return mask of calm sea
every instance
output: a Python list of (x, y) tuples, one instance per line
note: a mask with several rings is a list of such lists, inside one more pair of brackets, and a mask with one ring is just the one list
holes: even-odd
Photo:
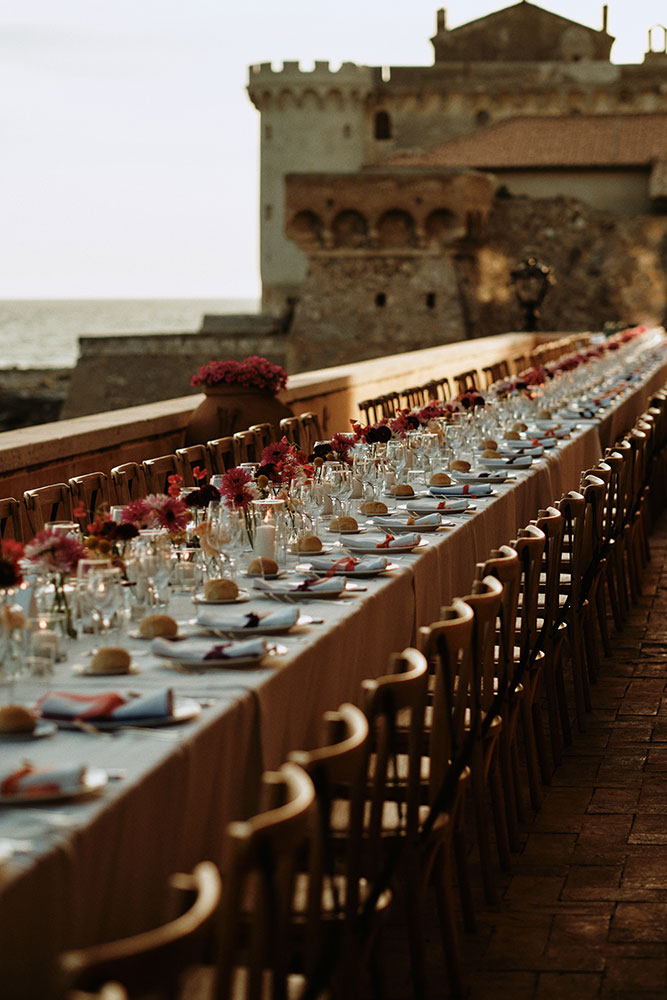
[(0, 369), (15, 367), (22, 368), (67, 367), (75, 365), (78, 354), (78, 336), (83, 335), (166, 332), (193, 332), (200, 328), (203, 313), (244, 313), (257, 311), (258, 303), (252, 299), (186, 299), (130, 300), (117, 299), (113, 300), (0, 300)]

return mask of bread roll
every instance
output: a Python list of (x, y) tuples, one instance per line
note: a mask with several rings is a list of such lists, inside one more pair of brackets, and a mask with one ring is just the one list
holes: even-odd
[(434, 486), (446, 486), (451, 485), (451, 477), (447, 473), (443, 472), (439, 472), (431, 475), (429, 481), (429, 485)]
[(360, 512), (366, 515), (382, 515), (388, 513), (388, 508), (385, 502), (374, 500), (364, 502), (360, 506)]
[(337, 518), (333, 518), (329, 523), (328, 528), (329, 531), (352, 532), (357, 531), (359, 526), (355, 518), (347, 516), (341, 516)]
[(120, 647), (102, 647), (95, 654), (90, 663), (89, 672), (103, 674), (108, 673), (117, 674), (130, 672), (131, 658), (129, 652)]
[(482, 453), (482, 458), (487, 459), (499, 459), (502, 457), (498, 451), (493, 449), (485, 449)]
[(147, 638), (162, 637), (172, 637), (177, 635), (178, 631), (178, 626), (175, 620), (168, 615), (158, 614), (153, 614), (145, 617), (140, 624), (139, 631), (141, 636)]
[(297, 548), (299, 552), (319, 552), (322, 548), (322, 541), (316, 536), (311, 534), (307, 534), (299, 537), (297, 544)]
[(214, 578), (206, 581), (204, 588), (204, 596), (206, 600), (233, 600), (238, 596), (239, 588), (235, 581), (227, 578)]
[(454, 471), (469, 472), (471, 467), (470, 463), (464, 460), (454, 460), (451, 464), (451, 469)]
[(391, 494), (394, 496), (399, 496), (410, 497), (414, 496), (414, 491), (412, 486), (408, 484), (400, 483), (391, 488)]
[(524, 432), (528, 429), (527, 425), (523, 422), (519, 421), (514, 424), (512, 428), (513, 431)]
[(520, 440), (520, 434), (517, 430), (512, 430), (507, 432), (505, 436), (507, 440)]
[(488, 438), (484, 442), (484, 447), (492, 450), (496, 450), (498, 446), (497, 442), (493, 439)]
[(259, 557), (252, 560), (249, 564), (247, 570), (248, 575), (276, 575), (279, 571), (278, 565), (274, 560), (264, 557)]
[(21, 706), (12, 704), (0, 707), (0, 733), (10, 734), (13, 733), (32, 733), (35, 728), (37, 719), (29, 710)]
[(552, 419), (552, 414), (550, 410), (545, 409), (538, 411), (538, 419), (545, 419), (549, 420)]

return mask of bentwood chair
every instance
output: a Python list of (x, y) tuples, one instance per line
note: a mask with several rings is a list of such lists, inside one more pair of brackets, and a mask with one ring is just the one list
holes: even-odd
[(401, 394), (403, 402), (403, 408), (412, 409), (418, 406), (421, 407), (425, 406), (426, 394), (424, 386), (416, 386), (402, 390)]
[(73, 517), (72, 496), (69, 484), (59, 483), (24, 492), (24, 505), (30, 529), (33, 535), (39, 532), (47, 522), (62, 520), (67, 521), (72, 521)]
[[(184, 486), (198, 486), (209, 481), (212, 473), (211, 455), (207, 446), (202, 444), (196, 444), (176, 450), (176, 455), (180, 459), (183, 471)], [(205, 474), (201, 482), (193, 476), (196, 469)]]
[(23, 542), (23, 532), (21, 520), (21, 506), (20, 502), (13, 498), (0, 499), (0, 541), (6, 539)]
[(247, 429), (247, 430), (236, 432), (234, 438), (238, 459), (238, 464), (259, 462), (261, 457), (261, 450), (258, 449), (258, 441), (254, 431)]
[(293, 416), (281, 419), (279, 424), (281, 437), (286, 437), (289, 442), (294, 444), (299, 448), (306, 450), (303, 443), (303, 425), (300, 417)]
[(322, 430), (319, 417), (315, 412), (309, 411), (305, 411), (298, 416), (302, 426), (301, 448), (310, 455), (316, 442), (322, 439)]
[(457, 387), (457, 394), (463, 393), (469, 390), (479, 388), (479, 375), (477, 369), (471, 369), (455, 375), (453, 377)]
[(108, 510), (110, 501), (108, 477), (102, 472), (94, 472), (68, 479), (72, 495), (73, 510), (83, 509), (84, 513), (78, 518), (84, 531), (87, 524), (94, 520), (96, 515)]
[(183, 476), (183, 466), (181, 458), (175, 454), (170, 454), (142, 461), (142, 466), (146, 481), (147, 494), (168, 494), (170, 477), (174, 475)]
[[(295, 936), (293, 951), (311, 987), (331, 987), (335, 996), (352, 995), (358, 973), (357, 924), (362, 903), (369, 892), (362, 879), (362, 849), (363, 817), (369, 744), (369, 727), (364, 712), (349, 704), (342, 704), (337, 711), (326, 712), (323, 721), (321, 744), (315, 750), (290, 752), (288, 761), (298, 765), (309, 775), (315, 788), (317, 808), (313, 810), (305, 870), (297, 878), (296, 904), (291, 919), (301, 924), (301, 934)], [(334, 827), (334, 817), (340, 821)]]
[(188, 968), (200, 961), (198, 950), (207, 932), (211, 929), (220, 898), (221, 881), (215, 865), (210, 862), (202, 862), (196, 866), (191, 875), (177, 874), (170, 879), (171, 886), (181, 892), (194, 893), (194, 901), (181, 916), (157, 928), (120, 940), (62, 953), (57, 962), (57, 979), (63, 996), (73, 990), (100, 990), (105, 983), (116, 981), (122, 984), (132, 998), (140, 996), (163, 997), (169, 1000), (179, 995), (179, 986)]
[(120, 505), (125, 505), (147, 494), (146, 482), (144, 472), (140, 465), (134, 462), (128, 462), (112, 468), (110, 474), (112, 488), (115, 493), (115, 504)]
[(249, 429), (255, 436), (256, 442), (256, 452), (259, 456), (260, 461), (262, 453), (267, 446), (276, 440), (276, 437), (273, 425), (269, 423), (263, 423), (255, 425), (251, 425)]
[(307, 845), (315, 791), (310, 777), (296, 764), (286, 763), (277, 772), (264, 772), (259, 795), (259, 811), (247, 820), (230, 823), (224, 832), (222, 873), (224, 889), (219, 913), (218, 932), (218, 958), (216, 1000), (260, 1000), (262, 996), (286, 997), (291, 963), (292, 914), (297, 866)]
[(577, 723), (580, 730), (585, 729), (585, 714), (591, 709), (589, 676), (586, 662), (585, 645), (585, 635), (590, 625), (590, 606), (588, 602), (589, 566), (585, 558), (585, 552), (590, 550), (590, 544), (585, 544), (585, 537), (591, 523), (586, 524), (586, 505), (583, 495), (575, 491), (570, 491), (555, 504), (564, 519), (563, 552), (561, 567), (560, 590), (563, 600), (560, 611), (560, 620), (566, 627), (565, 634), (571, 665)]
[(502, 379), (508, 378), (510, 373), (509, 368), (509, 363), (505, 360), (501, 360), (490, 365), (482, 367), (482, 371), (485, 377), (485, 388)]
[(206, 445), (210, 455), (213, 471), (221, 476), (239, 463), (238, 447), (233, 435), (231, 435), (208, 441)]

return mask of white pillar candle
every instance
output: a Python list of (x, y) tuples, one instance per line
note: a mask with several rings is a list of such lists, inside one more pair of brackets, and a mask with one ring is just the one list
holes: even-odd
[(262, 524), (256, 528), (255, 534), (254, 551), (258, 557), (275, 560), (275, 550), (276, 528), (271, 524)]

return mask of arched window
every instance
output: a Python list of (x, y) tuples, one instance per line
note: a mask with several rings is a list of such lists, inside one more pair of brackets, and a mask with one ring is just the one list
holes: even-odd
[(374, 124), (374, 135), (376, 140), (382, 141), (391, 139), (392, 135), (391, 122), (390, 114), (386, 111), (382, 110), (375, 113)]
[(368, 229), (366, 220), (362, 214), (354, 210), (348, 209), (339, 213), (333, 221), (332, 228), (334, 239), (334, 245), (337, 247), (358, 248), (366, 245), (368, 236)]
[(381, 217), (377, 226), (379, 246), (384, 249), (413, 247), (417, 245), (414, 219), (408, 212), (398, 209), (394, 209), (384, 213)]
[(291, 219), (286, 228), (286, 235), (300, 246), (305, 247), (317, 247), (322, 245), (322, 231), (323, 227), (320, 217), (314, 213), (306, 210), (298, 213)]

